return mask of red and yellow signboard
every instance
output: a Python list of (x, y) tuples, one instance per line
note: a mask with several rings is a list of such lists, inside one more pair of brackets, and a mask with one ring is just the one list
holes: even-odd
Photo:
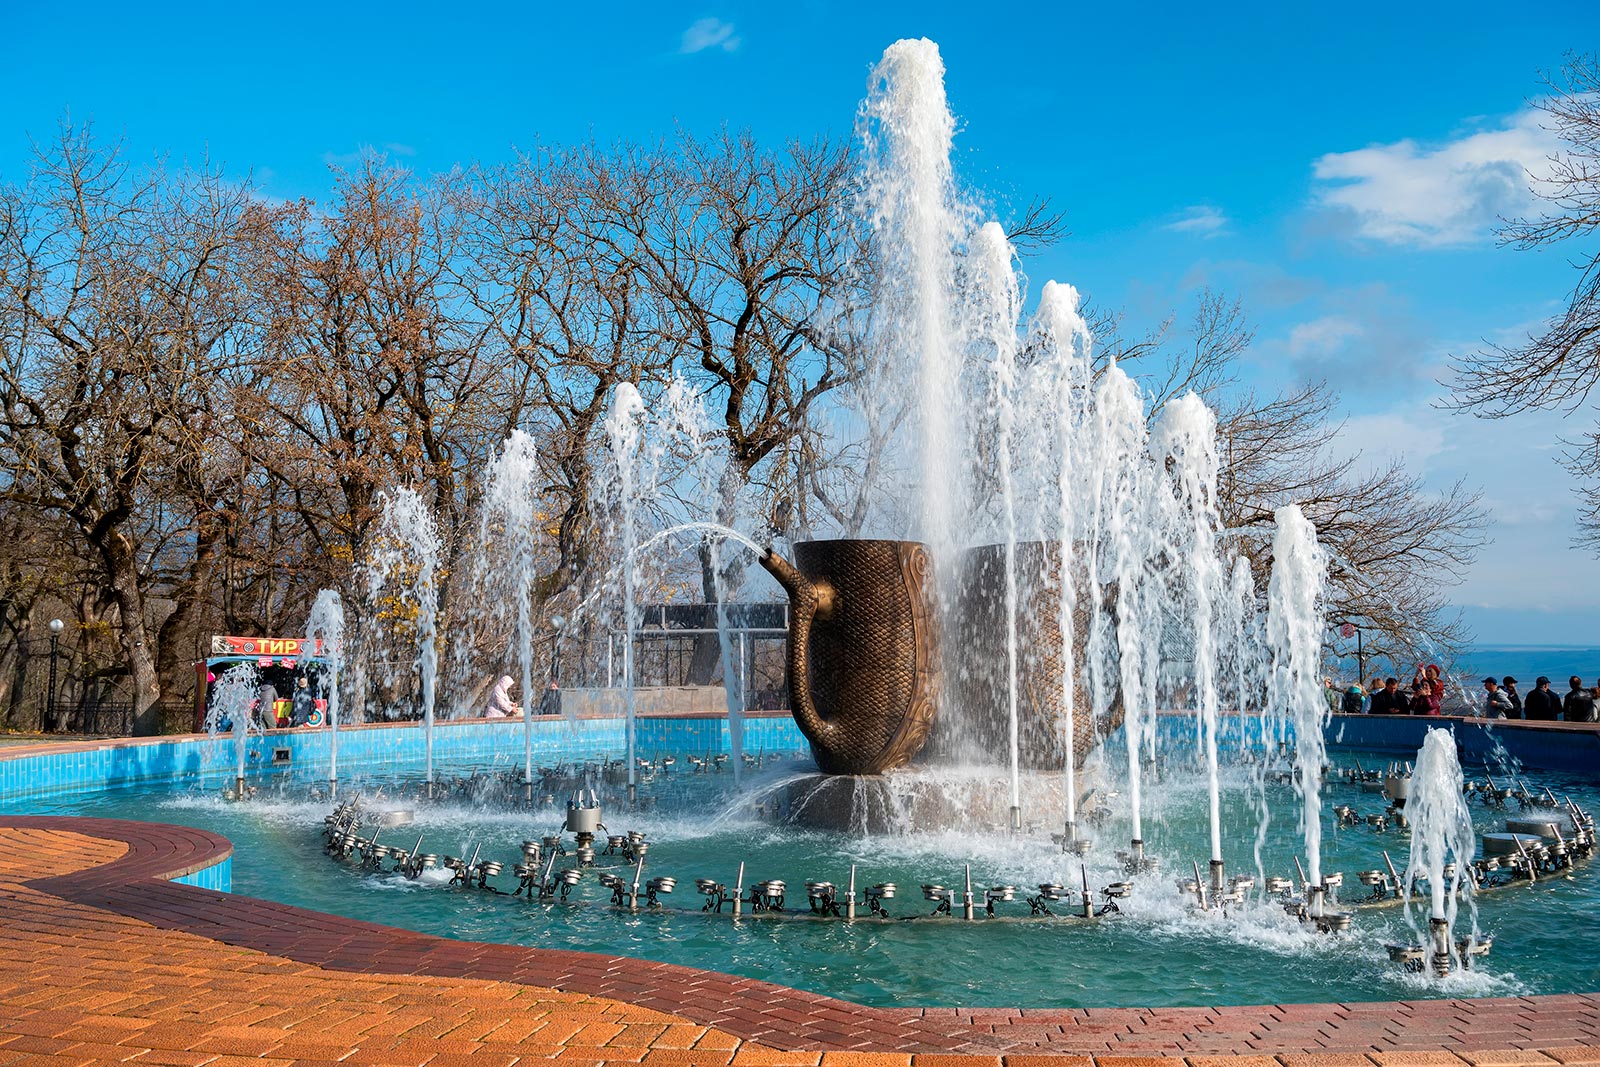
[[(230, 636), (212, 636), (210, 653), (214, 656), (236, 655), (266, 658), (281, 657), (294, 657), (300, 655), (303, 646), (309, 644), (305, 638), (281, 638)], [(315, 648), (308, 650), (311, 655), (321, 654), (323, 644), (319, 638), (315, 643)]]

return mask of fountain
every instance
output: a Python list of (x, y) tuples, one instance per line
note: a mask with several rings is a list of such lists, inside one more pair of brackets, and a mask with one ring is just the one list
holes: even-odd
[(208, 735), (216, 738), (225, 734), (232, 737), (234, 772), (230, 797), (242, 801), (248, 794), (246, 779), (249, 734), (253, 727), (254, 709), (257, 698), (258, 675), (254, 667), (246, 662), (226, 670), (212, 685), (205, 725)]
[(325, 589), (319, 591), (309, 616), (306, 628), (306, 648), (314, 652), (320, 648), (332, 666), (324, 682), (330, 731), (328, 773), (329, 796), (336, 795), (338, 772), (339, 689), (343, 657), (344, 612), (341, 597), (337, 591)]
[[(1327, 555), (1300, 506), (1277, 510), (1266, 595), (1259, 595), (1242, 539), (1220, 528), (1216, 417), (1196, 394), (1153, 400), (1127, 368), (1097, 355), (1074, 288), (1045, 282), (1032, 315), (1007, 235), (958, 193), (949, 160), (953, 131), (937, 48), (917, 40), (887, 50), (861, 114), (865, 170), (852, 210), (876, 259), (862, 277), (873, 298), (858, 411), (840, 414), (840, 434), (885, 429), (885, 457), (862, 525), (752, 534), (756, 505), (728, 497), (727, 463), (694, 390), (681, 383), (616, 386), (595, 451), (603, 474), (594, 512), (608, 538), (566, 633), (612, 628), (622, 642), (618, 717), (546, 725), (532, 718), (538, 448), (530, 435), (512, 433), (487, 471), (473, 565), (505, 582), (497, 599), (514, 608), (502, 654), (521, 667), (524, 718), (447, 731), (490, 738), (437, 768), (433, 744), (441, 536), (414, 490), (385, 494), (367, 582), (383, 625), (415, 643), (427, 761), (418, 831), (456, 854), (379, 840), (403, 815), (381, 799), (416, 791), (402, 771), (352, 784), (332, 732), (327, 779), (343, 791), (325, 826), (327, 851), (364, 873), (471, 895), (477, 922), (493, 897), (596, 930), (593, 912), (739, 918), (724, 931), (734, 945), (754, 923), (871, 924), (892, 952), (899, 922), (975, 924), (1005, 952), (1028, 950), (1007, 931), (1029, 923), (1079, 927), (1117, 954), (1116, 923), (1142, 924), (1131, 942), (1170, 936), (1201, 958), (1221, 944), (1248, 978), (1262, 936), (1299, 953), (1325, 933), (1364, 937), (1358, 917), (1428, 890), (1430, 933), (1403, 953), (1449, 970), (1480, 951), (1475, 919), (1464, 950), (1457, 932), (1456, 897), (1571, 870), (1593, 852), (1593, 820), (1518, 781), (1477, 795), (1528, 808), (1479, 860), (1449, 739), (1431, 734), (1413, 772), (1379, 763), (1325, 779), (1327, 707), (1319, 685)], [(654, 569), (658, 558), (691, 546), (701, 551), (700, 591), (714, 590), (730, 750), (713, 752), (721, 722), (641, 714), (640, 601), (685, 573)], [(749, 706), (729, 637), (727, 602), (739, 577), (724, 554), (747, 552), (779, 583), (791, 606), (785, 663), (792, 721)], [(335, 731), (342, 606), (325, 591), (306, 627), (335, 657), (329, 716)], [(1410, 822), (1412, 855), (1402, 879), (1389, 855)], [(744, 722), (769, 746), (744, 760)], [(622, 811), (635, 829), (611, 831), (600, 820)], [(1362, 895), (1339, 900), (1347, 864)], [(681, 879), (695, 887), (692, 908), (674, 902)], [(694, 941), (665, 928), (663, 953)], [(1298, 814), (1294, 828), (1271, 825), (1286, 806)], [(506, 864), (497, 826), (521, 853)], [(495, 889), (508, 868), (518, 879), (515, 893)], [(1385, 789), (1385, 812), (1357, 809)], [(246, 791), (242, 739), (234, 792)], [(1178, 892), (1154, 873), (1175, 866)], [(772, 822), (819, 831), (785, 835)]]
[[(1477, 848), (1477, 835), (1464, 795), (1464, 777), (1456, 756), (1454, 739), (1447, 730), (1429, 729), (1417, 757), (1406, 804), (1412, 837), (1410, 859), (1404, 873), (1407, 923), (1418, 933), (1409, 900), (1419, 882), (1426, 884), (1429, 903), (1427, 949), (1416, 947), (1409, 953), (1390, 955), (1409, 961), (1425, 953), (1433, 973), (1441, 979), (1481, 955), (1474, 890), (1473, 863)], [(1455, 937), (1460, 897), (1468, 902), (1470, 931), (1464, 939)]]
[(1292, 725), (1295, 740), (1294, 787), (1302, 802), (1301, 825), (1309, 874), (1306, 886), (1310, 916), (1320, 916), (1324, 894), (1321, 865), (1321, 779), (1325, 758), (1324, 726), (1330, 710), (1322, 694), (1319, 671), (1322, 635), (1319, 603), (1327, 566), (1313, 529), (1297, 505), (1286, 505), (1278, 510), (1273, 548), (1274, 564), (1268, 590), (1267, 634), (1273, 654), (1270, 711)]
[(424, 789), (430, 796), (434, 788), (434, 728), (438, 658), (437, 635), (437, 581), (442, 544), (433, 516), (418, 492), (408, 486), (380, 495), (381, 519), (368, 566), (368, 600), (376, 601), (380, 593), (388, 592), (400, 607), (415, 612), (410, 621), (415, 635), (416, 663), (420, 685), (426, 773)]
[[(510, 563), (509, 599), (514, 607), (517, 660), (520, 671), (524, 734), (524, 764), (525, 800), (532, 802), (534, 781), (532, 717), (534, 713), (532, 600), (534, 591), (537, 546), (536, 511), (541, 488), (537, 449), (532, 438), (518, 429), (510, 435), (488, 471), (488, 491), (480, 515), (479, 541), (482, 560), (499, 559)], [(487, 584), (485, 575), (479, 574), (480, 584)]]

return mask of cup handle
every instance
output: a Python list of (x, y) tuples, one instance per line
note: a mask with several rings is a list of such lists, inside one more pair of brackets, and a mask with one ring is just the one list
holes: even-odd
[(814, 583), (803, 575), (790, 563), (768, 548), (760, 563), (779, 583), (789, 595), (794, 612), (790, 625), (788, 648), (788, 673), (793, 706), (791, 710), (803, 733), (814, 743), (827, 747), (836, 731), (834, 724), (821, 718), (816, 709), (809, 683), (809, 645), (812, 622), (825, 604), (830, 610), (834, 599), (833, 589), (824, 583)]

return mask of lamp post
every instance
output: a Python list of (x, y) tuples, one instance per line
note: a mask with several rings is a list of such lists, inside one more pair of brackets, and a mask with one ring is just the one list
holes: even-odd
[(1362, 628), (1354, 623), (1345, 620), (1339, 626), (1340, 635), (1347, 639), (1353, 635), (1356, 639), (1357, 645), (1356, 656), (1358, 664), (1358, 682), (1364, 684), (1366, 680), (1364, 654), (1362, 642)]
[(559, 684), (559, 639), (566, 620), (560, 615), (551, 617), (551, 681)]
[(49, 621), (50, 639), (50, 654), (47, 703), (47, 716), (51, 728), (55, 728), (56, 720), (57, 669), (59, 636), (64, 628), (64, 622), (59, 618)]

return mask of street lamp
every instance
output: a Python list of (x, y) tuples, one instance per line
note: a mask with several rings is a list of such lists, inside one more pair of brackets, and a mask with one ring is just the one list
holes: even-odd
[(551, 618), (552, 631), (551, 636), (551, 680), (559, 684), (559, 641), (561, 632), (565, 625), (566, 620), (561, 615), (556, 615)]
[(54, 729), (56, 722), (57, 667), (59, 636), (64, 628), (64, 622), (59, 618), (51, 620), (48, 624), (51, 636), (50, 641), (50, 655), (47, 704), (47, 716), (50, 728)]
[(1358, 682), (1364, 685), (1366, 681), (1365, 666), (1365, 660), (1362, 642), (1362, 628), (1354, 623), (1348, 621), (1344, 621), (1338, 625), (1341, 637), (1347, 639), (1354, 635), (1357, 643)]

